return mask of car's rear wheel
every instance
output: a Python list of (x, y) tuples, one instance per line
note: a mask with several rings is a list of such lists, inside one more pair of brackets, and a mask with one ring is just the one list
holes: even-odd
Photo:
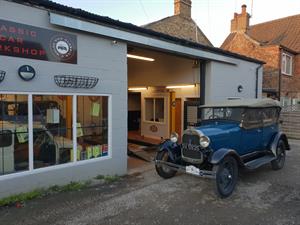
[(277, 143), (276, 155), (276, 159), (272, 161), (271, 160), (271, 165), (273, 170), (278, 170), (283, 168), (285, 162), (286, 154), (285, 149), (286, 151), (285, 142), (284, 144), (283, 140), (279, 140), (278, 145)]
[(230, 196), (235, 188), (237, 182), (238, 176), (238, 165), (236, 159), (231, 156), (226, 156), (219, 164), (214, 166), (214, 170), (216, 173), (216, 191), (219, 196), (223, 198)]
[[(176, 170), (172, 170), (172, 169), (164, 165), (160, 164), (156, 164), (155, 167), (157, 172), (159, 176), (166, 179), (174, 177), (177, 172)], [(168, 151), (159, 151), (156, 156), (156, 160), (164, 161), (166, 162), (170, 162), (170, 159)]]

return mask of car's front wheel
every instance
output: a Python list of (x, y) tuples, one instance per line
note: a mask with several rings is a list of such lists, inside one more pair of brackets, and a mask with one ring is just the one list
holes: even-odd
[(231, 156), (226, 156), (219, 164), (214, 166), (214, 170), (216, 173), (216, 191), (219, 196), (223, 198), (227, 197), (231, 195), (236, 185), (238, 177), (238, 165), (236, 159)]
[[(166, 179), (171, 178), (175, 175), (177, 171), (175, 170), (173, 170), (166, 166), (162, 164), (156, 164), (155, 167), (157, 172), (159, 176)], [(155, 159), (158, 160), (168, 162), (170, 162), (170, 159), (168, 151), (158, 151)]]
[(278, 145), (277, 143), (276, 155), (276, 159), (272, 161), (271, 160), (271, 165), (273, 170), (278, 170), (283, 168), (285, 161), (286, 154), (285, 149), (286, 151), (285, 144), (283, 141), (284, 140), (279, 140)]

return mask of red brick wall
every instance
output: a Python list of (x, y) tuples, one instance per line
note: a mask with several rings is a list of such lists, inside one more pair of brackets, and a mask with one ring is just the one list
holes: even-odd
[(293, 98), (300, 98), (300, 54), (293, 56), (293, 69), (292, 76), (284, 75), (283, 73), (282, 78), (282, 96), (285, 96)]

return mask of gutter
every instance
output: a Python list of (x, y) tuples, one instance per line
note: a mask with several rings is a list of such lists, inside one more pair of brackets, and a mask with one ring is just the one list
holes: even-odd
[(264, 67), (263, 66), (263, 64), (259, 65), (256, 69), (256, 79), (255, 94), (255, 98), (258, 98), (258, 77), (259, 73), (258, 73), (260, 68)]

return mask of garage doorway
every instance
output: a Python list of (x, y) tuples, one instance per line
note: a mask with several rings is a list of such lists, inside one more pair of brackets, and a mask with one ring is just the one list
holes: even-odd
[(199, 98), (200, 94), (200, 63), (195, 59), (176, 55), (151, 49), (147, 49), (134, 46), (128, 46), (127, 64), (128, 66), (128, 158), (128, 169), (140, 167), (142, 163), (136, 160), (141, 160), (144, 162), (152, 162), (158, 145), (165, 139), (169, 138), (171, 132), (176, 132), (181, 136), (183, 128), (183, 102), (188, 98)]

